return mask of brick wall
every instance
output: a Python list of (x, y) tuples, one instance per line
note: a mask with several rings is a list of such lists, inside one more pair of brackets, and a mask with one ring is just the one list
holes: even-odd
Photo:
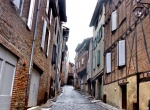
[[(10, 0), (2, 0), (0, 3), (0, 14), (1, 12), (0, 21), (0, 44), (2, 45), (10, 51), (14, 53), (18, 58), (13, 89), (11, 105), (11, 109), (14, 110), (18, 109), (20, 110), (24, 109), (25, 105), (25, 97), (27, 81), (27, 75), (29, 70), (29, 66), (31, 51), (33, 36), (34, 31), (33, 31), (35, 24), (35, 19), (37, 8), (38, 1), (37, 1), (35, 6), (34, 15), (33, 26), (31, 31), (28, 30), (25, 22), (21, 18), (15, 9), (13, 5)], [(53, 18), (52, 24), (50, 27), (51, 34), (50, 49), (48, 58), (46, 57), (44, 52), (42, 51), (40, 47), (42, 34), (43, 27), (43, 23), (42, 16), (46, 17), (45, 14), (46, 0), (41, 0), (41, 4), (40, 11), (38, 26), (36, 39), (35, 42), (35, 49), (33, 59), (33, 63), (39, 67), (43, 72), (40, 79), (39, 93), (38, 98), (38, 104), (40, 104), (44, 102), (45, 95), (46, 91), (49, 94), (50, 77), (54, 75), (54, 69), (51, 65), (51, 58), (53, 39), (54, 20)], [(25, 1), (24, 7), (23, 9), (23, 13), (22, 17), (28, 18), (29, 5), (29, 1)]]
[[(135, 15), (132, 10), (133, 8), (133, 6), (132, 1), (128, 0), (124, 0), (118, 7), (118, 22), (119, 26), (118, 27), (116, 31), (112, 33), (111, 30), (111, 19), (108, 23), (105, 28), (105, 52), (111, 52), (112, 54), (112, 73), (108, 75), (105, 75), (105, 79), (106, 83), (109, 83), (118, 79), (127, 77), (128, 76), (135, 74), (135, 64), (136, 59), (135, 54), (136, 56), (135, 39), (135, 29), (132, 29), (130, 33), (129, 30), (130, 27), (131, 29), (136, 20)], [(150, 69), (147, 56), (146, 54), (146, 50), (145, 50), (143, 34), (141, 24), (138, 20), (137, 29), (136, 35), (137, 33), (137, 40), (138, 56), (138, 60), (139, 72), (149, 71)], [(120, 39), (125, 39), (126, 41), (126, 65), (124, 68), (120, 69), (118, 69), (117, 64), (117, 41), (122, 40)], [(149, 47), (150, 47), (149, 43), (150, 39), (149, 40), (150, 31), (150, 27), (149, 25), (150, 19), (148, 15), (142, 20), (142, 23), (145, 31), (144, 33), (145, 33), (148, 50), (149, 52)], [(120, 24), (119, 24), (119, 20), (122, 14), (120, 14), (121, 7), (126, 7), (123, 12), (125, 16), (126, 19)], [(107, 16), (110, 16), (112, 11), (110, 7), (112, 6), (110, 5), (109, 7), (109, 3), (107, 3), (106, 8), (106, 22), (107, 20)], [(114, 3), (118, 4), (118, 0), (114, 0)], [(127, 35), (123, 34), (126, 33), (127, 33)], [(124, 6), (123, 5), (124, 3)]]

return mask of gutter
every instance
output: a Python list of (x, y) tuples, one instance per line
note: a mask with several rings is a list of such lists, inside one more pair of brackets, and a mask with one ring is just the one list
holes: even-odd
[(30, 62), (28, 75), (27, 80), (26, 92), (25, 97), (25, 106), (24, 110), (27, 110), (28, 103), (29, 93), (29, 88), (30, 76), (33, 62), (33, 57), (35, 45), (35, 41), (37, 33), (37, 27), (39, 18), (38, 20), (39, 13), (40, 5), (41, 0), (38, 0), (38, 7), (36, 15), (36, 22), (34, 30), (34, 34), (32, 44), (32, 49), (30, 58)]

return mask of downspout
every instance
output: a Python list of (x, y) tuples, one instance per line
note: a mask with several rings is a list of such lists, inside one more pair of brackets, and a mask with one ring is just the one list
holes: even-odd
[(135, 43), (136, 53), (136, 69), (137, 83), (137, 110), (139, 110), (139, 79), (138, 66), (138, 50), (137, 37), (137, 25), (136, 23), (135, 30), (135, 37), (136, 45)]
[(91, 67), (91, 91), (92, 89), (91, 93), (92, 91), (91, 95), (93, 96), (93, 88), (92, 81), (92, 77), (93, 65), (93, 36), (91, 40), (92, 41), (92, 45), (91, 54), (92, 52), (91, 57), (91, 62), (92, 60)]
[(39, 18), (38, 20), (39, 13), (40, 5), (41, 0), (38, 0), (38, 7), (36, 15), (36, 22), (34, 30), (34, 34), (32, 44), (32, 49), (30, 58), (30, 62), (28, 75), (27, 82), (26, 91), (25, 104), (25, 110), (27, 110), (28, 102), (29, 93), (29, 89), (30, 75), (31, 71), (33, 62), (33, 58), (35, 43), (35, 41), (37, 33), (37, 27)]

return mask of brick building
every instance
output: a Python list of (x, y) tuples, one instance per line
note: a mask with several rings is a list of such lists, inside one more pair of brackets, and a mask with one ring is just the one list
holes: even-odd
[(88, 57), (89, 53), (88, 49), (89, 51), (89, 46), (91, 38), (86, 38), (88, 39), (84, 39), (82, 43), (77, 46), (75, 51), (76, 51), (75, 66), (76, 71), (78, 78), (78, 85), (79, 85), (81, 90), (88, 91), (87, 78), (87, 63), (89, 56)]
[(103, 58), (104, 59), (103, 55), (104, 53), (104, 28), (103, 26), (105, 18), (105, 2), (103, 0), (99, 0), (96, 5), (92, 18), (90, 23), (90, 27), (93, 27), (93, 35), (92, 42), (93, 46), (91, 54), (92, 58), (92, 65), (90, 66), (92, 70), (91, 72), (93, 73), (91, 75), (92, 79), (93, 93), (93, 97), (94, 95), (96, 99), (101, 99), (102, 101), (103, 95), (103, 82), (104, 66), (104, 62)]
[[(51, 63), (53, 59), (53, 50), (55, 42), (56, 35), (55, 31), (58, 27), (63, 34), (63, 30), (61, 22), (66, 22), (65, 4), (65, 0), (31, 0), (33, 1), (27, 0), (1, 0), (0, 3), (0, 62), (0, 109), (7, 110), (12, 109), (12, 110), (16, 109), (21, 110), (27, 107), (35, 106), (46, 102), (48, 98), (52, 96), (52, 90), (55, 90), (54, 84), (55, 76), (55, 65), (52, 65)], [(63, 42), (62, 34), (60, 34), (59, 38), (57, 37), (58, 40), (62, 40), (59, 42)], [(55, 23), (57, 19), (58, 23)], [(57, 24), (59, 26), (56, 28)], [(60, 12), (61, 14), (57, 13)]]
[[(136, 2), (136, 0), (107, 0), (106, 5), (105, 25), (104, 23), (105, 31), (105, 35), (104, 39), (105, 44), (104, 53), (105, 66), (104, 71), (104, 101), (113, 105), (121, 109), (132, 110), (144, 110), (147, 108), (148, 102), (150, 99), (150, 73), (149, 75), (150, 69), (150, 61), (149, 57), (150, 45), (149, 46), (150, 40), (150, 23), (149, 10), (148, 12), (149, 7), (146, 3), (144, 8), (142, 5), (143, 8), (141, 12), (135, 13), (133, 12)], [(144, 0), (139, 1), (143, 3)], [(146, 1), (149, 2), (148, 0)]]

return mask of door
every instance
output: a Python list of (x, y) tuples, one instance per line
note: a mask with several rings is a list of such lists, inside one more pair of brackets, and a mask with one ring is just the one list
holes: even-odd
[(125, 110), (127, 109), (127, 87), (128, 86), (124, 85), (122, 87), (122, 109), (126, 109)]
[(14, 80), (16, 66), (17, 60), (17, 58), (7, 50), (3, 49), (5, 48), (0, 47), (0, 110), (10, 110), (11, 99), (12, 95)]
[(32, 107), (37, 105), (38, 92), (39, 88), (40, 74), (37, 70), (33, 69), (32, 71), (31, 78), (30, 89), (29, 96), (28, 107)]

